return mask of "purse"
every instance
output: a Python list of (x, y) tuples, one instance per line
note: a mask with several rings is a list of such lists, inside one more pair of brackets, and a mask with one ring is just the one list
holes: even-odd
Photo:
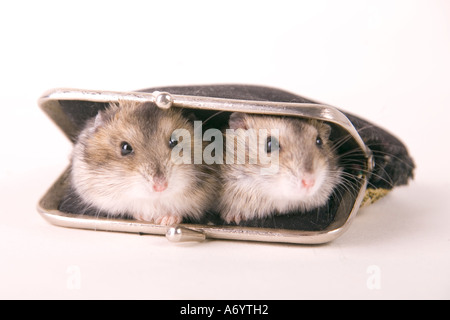
[(66, 169), (40, 200), (38, 204), (38, 211), (47, 221), (58, 226), (96, 230), (165, 235), (170, 241), (181, 241), (202, 240), (207, 238), (306, 244), (330, 242), (343, 234), (361, 206), (367, 206), (388, 194), (395, 187), (407, 184), (413, 177), (415, 165), (405, 145), (392, 134), (376, 125), (355, 115), (283, 90), (263, 86), (243, 85), (197, 85), (185, 86), (158, 87), (130, 92), (119, 92), (67, 89), (55, 89), (47, 92), (39, 100), (39, 106), (48, 115), (73, 144), (86, 122), (108, 106), (110, 102), (128, 101), (151, 102), (162, 108), (188, 108), (197, 118), (207, 124), (203, 129), (224, 127), (232, 112), (241, 112), (266, 115), (287, 116), (321, 120), (333, 127), (331, 141), (341, 141), (338, 150), (339, 155), (346, 155), (350, 160), (344, 169), (348, 176), (352, 177), (344, 188), (331, 197), (327, 204), (306, 213), (299, 214), (273, 215), (266, 218), (248, 220), (238, 225), (228, 224), (220, 220), (217, 215), (207, 215), (204, 221), (192, 223), (187, 220), (176, 226), (167, 227), (137, 220), (84, 215), (79, 214), (79, 202), (66, 200), (70, 189), (69, 176), (70, 166)]

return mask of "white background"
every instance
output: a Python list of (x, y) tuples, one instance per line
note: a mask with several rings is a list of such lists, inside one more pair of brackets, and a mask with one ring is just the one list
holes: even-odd
[[(450, 295), (449, 119), (450, 94), (450, 1), (444, 1), (160, 1), (2, 1), (0, 5), (0, 180), (0, 298), (9, 299), (93, 299), (318, 299), (449, 299)], [(36, 203), (67, 165), (71, 144), (37, 106), (37, 98), (50, 88), (67, 87), (126, 91), (155, 86), (210, 83), (241, 83), (274, 86), (351, 111), (386, 128), (405, 142), (417, 164), (416, 178), (409, 186), (396, 189), (385, 199), (360, 211), (347, 233), (330, 244), (317, 246), (286, 245), (213, 240), (198, 244), (176, 245), (159, 236), (146, 236), (67, 229), (50, 225), (37, 214)]]

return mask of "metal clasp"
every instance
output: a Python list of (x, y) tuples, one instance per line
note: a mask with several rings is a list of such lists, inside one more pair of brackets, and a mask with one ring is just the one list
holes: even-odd
[(178, 226), (174, 226), (169, 228), (166, 234), (166, 237), (169, 241), (174, 242), (184, 242), (195, 241), (200, 242), (205, 240), (207, 236), (203, 232), (190, 229), (185, 227)]

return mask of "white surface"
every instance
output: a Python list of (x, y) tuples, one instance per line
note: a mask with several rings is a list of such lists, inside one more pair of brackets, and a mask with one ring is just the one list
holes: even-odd
[[(159, 1), (151, 7), (147, 2), (81, 1), (29, 1), (25, 3), (1, 2), (0, 7), (0, 99), (1, 105), (0, 192), (1, 202), (0, 243), (0, 298), (49, 298), (252, 299), (355, 298), (368, 299), (427, 298), (450, 299), (450, 227), (448, 150), (450, 97), (450, 4), (444, 1), (302, 1), (253, 2)], [(145, 236), (66, 229), (50, 225), (39, 216), (35, 208), (37, 201), (67, 165), (71, 145), (48, 118), (38, 109), (36, 100), (45, 90), (56, 87), (116, 90), (134, 90), (152, 86), (208, 83), (243, 83), (275, 86), (346, 109), (387, 128), (406, 143), (417, 164), (416, 179), (408, 186), (397, 189), (386, 198), (360, 212), (348, 232), (329, 245), (307, 246), (218, 241), (176, 246), (160, 236)]]

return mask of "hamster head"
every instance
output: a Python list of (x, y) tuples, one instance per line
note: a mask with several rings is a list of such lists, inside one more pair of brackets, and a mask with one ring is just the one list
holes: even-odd
[[(234, 129), (234, 133), (226, 135), (227, 141), (230, 136), (238, 141), (236, 145), (244, 141), (248, 154), (255, 154), (259, 152), (257, 161), (252, 164), (248, 162), (252, 160), (247, 155), (245, 164), (233, 164), (225, 166), (223, 175), (226, 187), (234, 191), (235, 199), (245, 192), (253, 195), (246, 200), (247, 205), (242, 205), (242, 209), (233, 208), (234, 211), (247, 211), (242, 218), (248, 218), (260, 217), (273, 213), (281, 214), (296, 210), (306, 211), (326, 204), (335, 186), (339, 183), (341, 171), (338, 167), (337, 157), (333, 152), (329, 139), (331, 127), (323, 122), (303, 119), (271, 116), (252, 115), (241, 113), (233, 113), (230, 118), (229, 125), (230, 129)], [(250, 128), (255, 134), (249, 135), (247, 140), (242, 139), (242, 135), (248, 134)], [(264, 157), (270, 157), (270, 162), (260, 163)], [(268, 169), (269, 164), (272, 169), (264, 172), (260, 168)], [(257, 143), (252, 143), (253, 139), (257, 139)]]
[(72, 158), (72, 181), (75, 189), (86, 203), (112, 216), (127, 215), (142, 220), (159, 222), (162, 217), (176, 217), (171, 220), (179, 222), (182, 217), (188, 215), (197, 219), (205, 208), (204, 192), (201, 187), (208, 181), (208, 176), (202, 165), (189, 165), (175, 159), (171, 154), (175, 147), (180, 151), (176, 154), (181, 157), (186, 150), (193, 150), (193, 141), (180, 139), (173, 135), (175, 130), (183, 130), (194, 137), (192, 124), (177, 110), (162, 110), (151, 104), (122, 102), (118, 105), (112, 104), (90, 121), (81, 133), (75, 146)]

